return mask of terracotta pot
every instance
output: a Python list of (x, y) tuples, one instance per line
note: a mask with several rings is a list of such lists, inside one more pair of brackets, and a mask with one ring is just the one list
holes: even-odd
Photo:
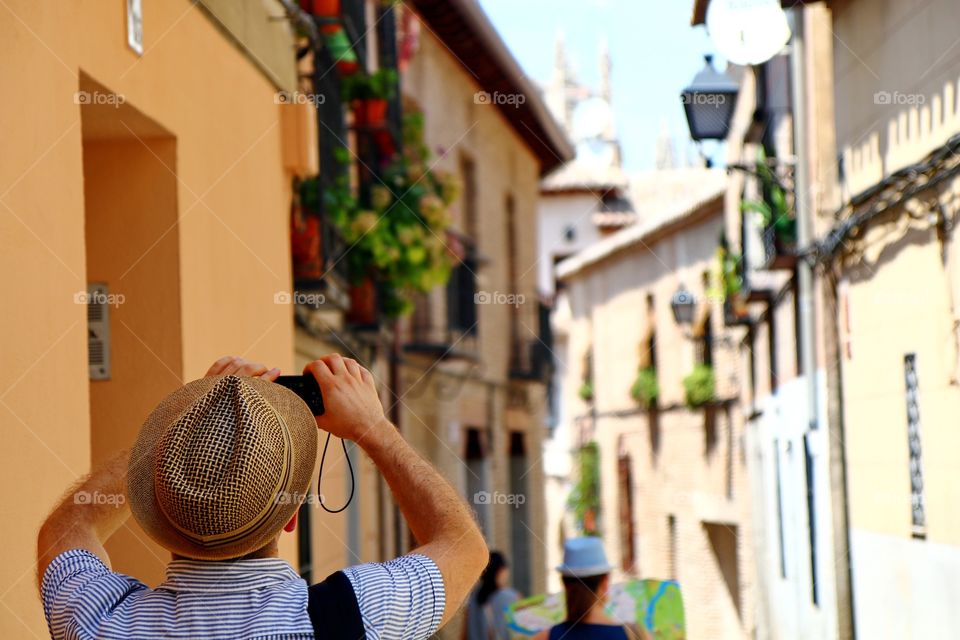
[(356, 126), (370, 128), (381, 128), (385, 126), (388, 106), (387, 100), (383, 99), (365, 99), (351, 101), (351, 107), (353, 111)]
[(376, 324), (377, 318), (377, 303), (376, 286), (372, 279), (368, 277), (356, 285), (351, 285), (350, 290), (350, 309), (348, 315), (348, 321), (354, 324), (365, 325), (372, 325)]
[(337, 18), (340, 14), (341, 3), (340, 0), (300, 0), (300, 6), (302, 10), (316, 17), (327, 18)]
[(359, 65), (358, 61), (354, 60), (341, 59), (336, 62), (336, 67), (341, 75), (351, 75), (357, 72)]
[(295, 278), (320, 278), (322, 274), (321, 237), (319, 219), (311, 215), (301, 216), (295, 214), (291, 231), (293, 269)]

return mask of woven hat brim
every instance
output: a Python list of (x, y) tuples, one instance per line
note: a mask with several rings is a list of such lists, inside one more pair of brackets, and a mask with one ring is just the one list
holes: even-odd
[(282, 500), (266, 521), (248, 536), (221, 546), (208, 547), (197, 544), (183, 535), (169, 522), (156, 498), (154, 470), (158, 444), (173, 423), (223, 377), (213, 376), (190, 382), (163, 399), (143, 424), (130, 456), (127, 480), (131, 511), (145, 532), (156, 542), (170, 551), (184, 557), (203, 560), (224, 560), (242, 556), (262, 548), (286, 525), (297, 511), (308, 490), (316, 471), (318, 438), (315, 418), (304, 401), (287, 388), (259, 378), (243, 378), (244, 382), (254, 388), (284, 420), (290, 433), (293, 452), (292, 470), (285, 490), (286, 496), (300, 499)]

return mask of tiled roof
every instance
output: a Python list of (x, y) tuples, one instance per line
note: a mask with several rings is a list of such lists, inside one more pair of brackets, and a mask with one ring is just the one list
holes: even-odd
[(695, 214), (705, 205), (714, 200), (721, 200), (726, 190), (726, 172), (718, 169), (688, 168), (645, 172), (630, 181), (630, 195), (637, 218), (637, 222), (589, 246), (557, 265), (557, 277), (564, 278), (573, 275), (585, 268), (634, 245), (644, 243), (673, 225)]

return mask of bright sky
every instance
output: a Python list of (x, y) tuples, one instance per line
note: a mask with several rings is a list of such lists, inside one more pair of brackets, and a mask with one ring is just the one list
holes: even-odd
[[(703, 66), (703, 55), (713, 51), (704, 27), (690, 28), (693, 0), (479, 0), (482, 6), (530, 78), (540, 86), (548, 82), (552, 74), (556, 35), (560, 30), (565, 34), (567, 56), (580, 80), (595, 89), (599, 87), (599, 55), (601, 39), (607, 39), (612, 58), (612, 94), (616, 127), (622, 143), (625, 168), (630, 171), (654, 168), (655, 144), (664, 120), (673, 139), (676, 161), (683, 164), (686, 153), (689, 135), (679, 95)], [(726, 65), (718, 56), (714, 64), (722, 68)]]

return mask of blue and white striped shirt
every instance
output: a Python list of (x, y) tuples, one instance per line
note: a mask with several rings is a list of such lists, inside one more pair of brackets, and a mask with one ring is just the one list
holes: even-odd
[(266, 640), (303, 640), (312, 638), (398, 640), (428, 638), (438, 629), (446, 603), (442, 577), (435, 563), (425, 555), (411, 554), (387, 562), (358, 565), (336, 573), (320, 584), (309, 587), (286, 561), (277, 558), (249, 559), (214, 562), (175, 559), (168, 565), (166, 580), (154, 590), (132, 577), (110, 571), (94, 553), (76, 548), (58, 555), (45, 571), (41, 588), (44, 610), (52, 638), (56, 640), (187, 638)]

